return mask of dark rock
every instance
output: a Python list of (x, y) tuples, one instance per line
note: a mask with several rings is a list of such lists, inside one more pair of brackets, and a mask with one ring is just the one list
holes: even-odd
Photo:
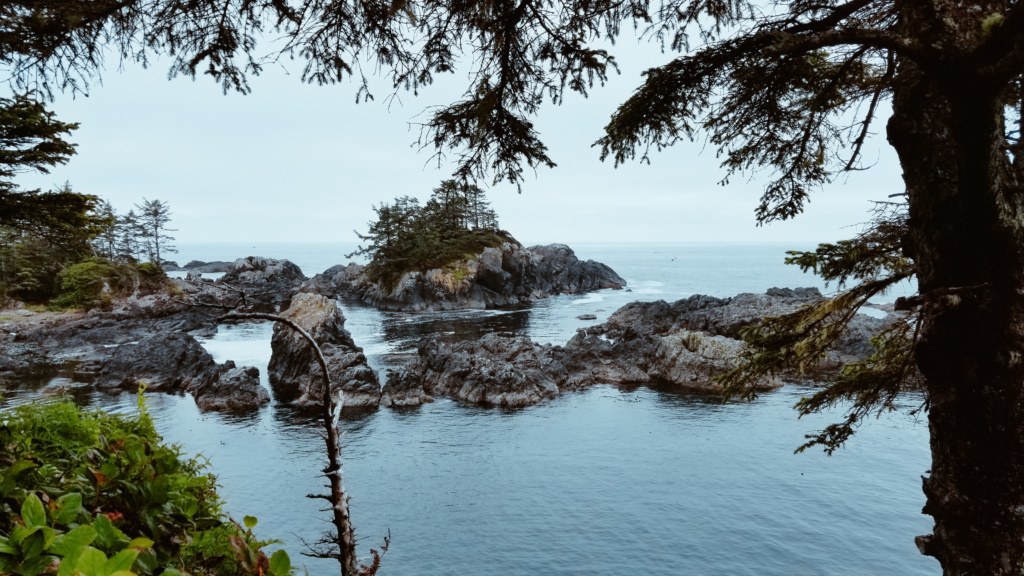
[(587, 321), (592, 320), (596, 320), (597, 316), (593, 314), (584, 314), (577, 316), (577, 319)]
[(302, 284), (307, 279), (296, 265), (290, 261), (251, 256), (236, 260), (231, 267), (215, 284), (235, 292), (237, 300), (249, 309), (276, 312), (286, 305)]
[(193, 271), (201, 273), (225, 273), (231, 270), (234, 266), (234, 262), (218, 261), (206, 262), (194, 260), (189, 262), (180, 268), (182, 270)]
[(443, 396), (474, 403), (514, 407), (534, 404), (544, 399), (556, 396), (567, 381), (565, 368), (560, 363), (557, 352), (549, 345), (539, 345), (524, 337), (512, 338), (489, 334), (478, 340), (449, 344), (428, 340), (420, 344), (418, 360), (411, 368), (392, 373), (384, 389), (385, 403), (398, 406), (415, 404), (415, 399), (428, 395)]
[(407, 272), (391, 288), (368, 281), (362, 274), (364, 268), (355, 264), (333, 267), (304, 285), (302, 289), (328, 296), (351, 295), (381, 309), (412, 312), (474, 308), (483, 309), (525, 306), (534, 300), (558, 294), (571, 294), (607, 288), (619, 289), (626, 282), (607, 266), (593, 261), (580, 262), (571, 249), (564, 245), (536, 246), (528, 249), (512, 242), (499, 247), (487, 248), (472, 258), (456, 262), (443, 269)]
[(232, 412), (249, 411), (257, 409), (271, 400), (269, 394), (259, 381), (259, 369), (254, 367), (236, 367), (233, 361), (229, 361), (224, 364), (224, 370), (216, 380), (190, 389), (199, 408), (203, 411), (215, 411)]
[[(292, 300), (291, 305), (282, 315), (294, 321), (310, 334), (321, 348), (327, 363), (333, 388), (343, 390), (345, 407), (377, 406), (381, 397), (380, 385), (376, 375), (368, 365), (361, 349), (356, 346), (349, 333), (344, 327), (345, 318), (335, 301), (316, 294), (299, 293)], [(272, 354), (268, 370), (271, 385), (280, 398), (296, 398), (297, 403), (307, 405), (321, 403), (323, 390), (321, 370), (310, 345), (302, 336), (290, 328), (279, 323), (275, 327), (271, 344)]]
[(168, 261), (166, 260), (161, 263), (161, 268), (165, 271), (174, 271), (181, 270), (177, 262), (173, 261)]
[(164, 333), (147, 337), (136, 344), (126, 343), (118, 346), (113, 354), (102, 366), (96, 379), (96, 387), (110, 391), (136, 391), (141, 383), (146, 385), (148, 390), (164, 392), (180, 392), (193, 388), (203, 388), (217, 379), (221, 372), (213, 359), (192, 336), (181, 333)]
[[(633, 302), (617, 310), (606, 323), (580, 330), (564, 347), (539, 345), (523, 337), (506, 337), (490, 334), (478, 340), (451, 344), (428, 341), (421, 343), (414, 363), (391, 373), (383, 390), (386, 405), (413, 404), (427, 395), (444, 396), (476, 403), (516, 406), (534, 403), (566, 391), (600, 383), (667, 385), (718, 393), (722, 388), (714, 379), (734, 368), (746, 344), (737, 338), (743, 327), (759, 323), (763, 318), (792, 312), (805, 305), (818, 302), (823, 298), (816, 289), (773, 289), (762, 295), (744, 294), (725, 299), (699, 295), (675, 302)], [(846, 364), (871, 354), (870, 338), (885, 326), (884, 321), (859, 315), (826, 359), (803, 374), (787, 374), (787, 378), (831, 378)], [(782, 385), (777, 378), (760, 381), (758, 389), (768, 390)]]

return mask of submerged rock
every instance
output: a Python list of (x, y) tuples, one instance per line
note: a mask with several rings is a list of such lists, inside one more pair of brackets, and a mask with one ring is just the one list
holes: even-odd
[(558, 294), (571, 294), (607, 288), (620, 289), (626, 282), (606, 265), (592, 261), (581, 262), (568, 246), (558, 244), (527, 248), (510, 242), (498, 247), (487, 248), (473, 257), (458, 261), (443, 269), (407, 272), (390, 287), (366, 279), (363, 267), (355, 264), (333, 267), (304, 284), (302, 289), (328, 296), (351, 295), (381, 309), (411, 312), (463, 309), (482, 309), (524, 306), (535, 300)]
[[(310, 334), (322, 350), (328, 367), (333, 388), (344, 390), (346, 407), (377, 406), (381, 397), (380, 385), (375, 372), (368, 366), (365, 356), (344, 327), (345, 319), (335, 301), (317, 294), (299, 293), (292, 299), (291, 306), (281, 314), (295, 322)], [(271, 344), (272, 354), (268, 370), (271, 385), (279, 398), (295, 398), (297, 403), (307, 405), (321, 402), (323, 390), (321, 371), (314, 352), (306, 339), (290, 328), (279, 323), (275, 325)]]

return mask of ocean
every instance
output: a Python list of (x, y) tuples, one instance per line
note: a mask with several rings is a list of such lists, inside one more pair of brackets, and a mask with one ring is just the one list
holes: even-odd
[[(930, 533), (931, 518), (922, 514), (921, 477), (930, 465), (927, 422), (898, 411), (867, 422), (845, 448), (828, 457), (819, 450), (793, 454), (806, 435), (842, 418), (842, 410), (798, 419), (792, 405), (814, 389), (789, 384), (750, 403), (722, 403), (719, 397), (668, 389), (600, 386), (523, 409), (484, 408), (443, 400), (412, 409), (364, 411), (343, 416), (344, 476), (362, 556), (391, 535), (391, 547), (383, 559), (381, 575), (680, 575), (940, 574), (939, 563), (918, 553), (913, 536)], [(425, 337), (474, 338), (486, 332), (525, 335), (542, 342), (563, 343), (578, 330), (603, 321), (622, 305), (635, 300), (675, 300), (695, 294), (727, 296), (775, 287), (823, 286), (818, 279), (782, 262), (788, 249), (813, 250), (813, 245), (767, 244), (574, 244), (578, 257), (607, 263), (628, 281), (627, 289), (549, 298), (523, 311), (473, 311), (415, 315), (383, 312), (345, 301), (346, 326), (382, 378)], [(328, 525), (321, 505), (304, 495), (320, 490), (323, 446), (314, 416), (276, 402), (251, 415), (200, 414), (190, 397), (151, 395), (151, 411), (164, 438), (208, 459), (232, 516), (256, 515), (260, 537), (275, 538), (314, 575), (337, 574), (336, 563), (301, 558), (302, 540), (313, 541)], [(227, 260), (253, 255), (292, 259), (309, 276), (346, 260), (355, 245), (295, 243), (180, 243), (177, 262)], [(225, 327), (203, 344), (217, 360), (260, 367), (264, 380), (272, 328), (267, 323)], [(86, 401), (111, 411), (133, 411), (135, 398), (93, 394)], [(8, 392), (0, 407), (38, 398), (33, 385)], [(907, 410), (921, 405), (922, 397), (904, 398)], [(879, 300), (892, 300), (910, 289), (903, 287)], [(581, 314), (596, 314), (595, 322), (576, 319)]]

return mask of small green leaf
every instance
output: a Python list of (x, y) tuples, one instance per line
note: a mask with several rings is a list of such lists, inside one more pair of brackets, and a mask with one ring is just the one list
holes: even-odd
[(33, 493), (26, 498), (22, 505), (21, 516), (27, 527), (45, 526), (46, 521), (45, 509), (40, 499)]
[(57, 507), (53, 514), (54, 521), (61, 524), (67, 524), (74, 520), (79, 514), (82, 509), (82, 495), (78, 493), (72, 493), (61, 496), (57, 501)]
[(41, 555), (45, 548), (45, 536), (41, 530), (37, 530), (23, 540), (21, 544), (22, 556), (27, 559), (31, 559)]
[(257, 517), (249, 516), (244, 516), (243, 520), (244, 524), (247, 528), (253, 528), (257, 525), (258, 521)]
[(292, 569), (289, 556), (285, 550), (282, 549), (277, 551), (271, 556), (270, 561), (271, 573), (275, 576), (286, 576), (290, 574)]
[(14, 555), (18, 554), (18, 548), (12, 545), (7, 538), (0, 537), (0, 554)]
[(129, 571), (140, 551), (128, 548), (119, 552), (113, 557), (106, 561), (105, 568), (105, 574), (112, 574), (121, 571)]
[(132, 540), (128, 543), (128, 548), (132, 548), (142, 550), (150, 548), (154, 545), (154, 541), (144, 537), (139, 537)]
[(130, 540), (116, 527), (115, 527), (107, 517), (101, 514), (97, 516), (94, 521), (93, 526), (96, 532), (96, 542), (99, 547), (103, 549), (110, 549), (115, 548), (118, 543), (126, 543)]
[(107, 558), (103, 552), (93, 547), (85, 547), (79, 556), (75, 565), (75, 572), (80, 573), (84, 576), (107, 576), (105, 569)]
[(85, 525), (81, 525), (65, 534), (57, 536), (49, 548), (49, 552), (65, 557), (76, 555), (78, 551), (92, 543), (96, 536), (96, 532), (91, 526)]
[(15, 525), (12, 529), (9, 540), (11, 544), (20, 546), (25, 539), (36, 532), (41, 528), (40, 526), (28, 527), (19, 525)]
[(26, 560), (15, 570), (15, 573), (24, 576), (36, 576), (45, 573), (55, 559), (53, 556), (41, 556)]

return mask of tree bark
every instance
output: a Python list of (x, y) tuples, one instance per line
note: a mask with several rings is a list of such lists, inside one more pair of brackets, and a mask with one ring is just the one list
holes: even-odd
[(899, 155), (909, 199), (909, 234), (904, 247), (919, 267), (919, 289), (924, 302), (922, 337), (916, 352), (916, 362), (927, 383), (932, 469), (922, 482), (927, 501), (923, 511), (935, 519), (933, 534), (917, 538), (919, 550), (938, 559), (946, 575), (1020, 575), (1024, 569), (1024, 354), (1024, 247), (1022, 194), (1004, 146), (1003, 111), (997, 88), (987, 87), (968, 62), (961, 66), (954, 61), (927, 73), (904, 60), (894, 98), (894, 110), (887, 136)]

